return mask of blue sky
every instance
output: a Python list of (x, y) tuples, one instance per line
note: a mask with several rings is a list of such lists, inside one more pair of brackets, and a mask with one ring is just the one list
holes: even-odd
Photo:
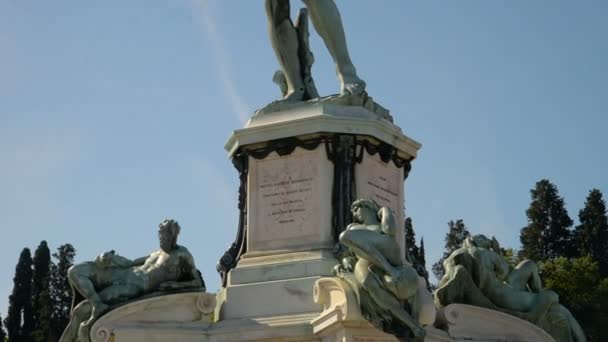
[[(237, 233), (237, 175), (222, 147), (233, 130), (241, 128), (252, 111), (277, 98), (279, 91), (270, 78), (278, 67), (267, 38), (263, 1), (178, 0), (34, 1), (0, 0), (0, 216), (3, 220), (0, 247), (0, 311), (4, 317), (18, 255), (25, 245), (33, 249), (45, 238), (53, 249), (68, 241), (78, 249), (77, 260), (83, 262), (110, 248), (127, 257), (139, 257), (157, 248), (156, 225), (167, 216), (178, 220), (183, 228), (180, 240), (193, 254), (210, 290), (218, 290), (219, 280), (214, 265)], [(429, 267), (442, 253), (447, 220), (462, 218), (473, 233), (493, 234), (506, 246), (519, 248), (519, 231), (526, 223), (525, 210), (530, 202), (529, 189), (543, 177), (556, 183), (575, 222), (589, 190), (595, 187), (607, 194), (608, 98), (608, 3), (599, 0), (579, 2), (550, 0), (474, 1), (339, 0), (351, 54), (361, 76), (367, 81), (369, 94), (389, 110), (405, 133), (424, 145), (406, 183), (406, 214), (412, 216), (418, 239), (424, 235)], [(325, 95), (339, 91), (331, 60), (315, 32), (310, 36), (317, 63), (312, 68), (319, 91)], [(302, 3), (292, 0), (294, 10)]]

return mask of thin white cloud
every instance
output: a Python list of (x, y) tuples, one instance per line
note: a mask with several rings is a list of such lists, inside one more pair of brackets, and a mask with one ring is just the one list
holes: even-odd
[(211, 46), (217, 66), (216, 70), (225, 95), (232, 106), (240, 122), (243, 124), (247, 121), (251, 113), (250, 108), (239, 93), (236, 80), (233, 75), (231, 58), (224, 44), (223, 38), (218, 30), (218, 26), (214, 18), (217, 17), (216, 0), (191, 0), (190, 3), (194, 18), (196, 23), (199, 24)]

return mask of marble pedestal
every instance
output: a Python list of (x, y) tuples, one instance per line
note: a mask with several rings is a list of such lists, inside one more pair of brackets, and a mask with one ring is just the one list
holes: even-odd
[(452, 341), (476, 341), (533, 342), (556, 342), (549, 334), (539, 327), (516, 317), (497, 311), (469, 305), (459, 304), (451, 304), (439, 311), (436, 325), (447, 332)]
[(187, 342), (201, 341), (202, 332), (207, 331), (211, 324), (212, 314), (216, 306), (216, 295), (202, 292), (186, 293), (158, 296), (135, 301), (121, 306), (105, 314), (95, 322), (91, 330), (91, 342), (152, 342), (159, 341)]
[[(309, 321), (323, 311), (323, 306), (315, 302), (313, 296), (314, 283), (321, 278), (332, 276), (332, 269), (338, 263), (333, 252), (339, 234), (352, 220), (349, 206), (356, 198), (370, 198), (395, 211), (398, 226), (402, 227), (404, 218), (404, 182), (420, 144), (404, 135), (398, 126), (362, 107), (321, 103), (303, 104), (287, 110), (255, 116), (247, 124), (245, 128), (234, 132), (225, 146), (240, 175), (240, 222), (235, 242), (220, 261), (218, 268), (222, 273), (224, 285), (219, 294), (217, 315), (220, 324), (241, 321), (267, 319), (271, 320), (284, 319), (294, 326), (300, 325), (310, 339), (315, 337)], [(403, 230), (399, 230), (396, 238), (404, 254)]]

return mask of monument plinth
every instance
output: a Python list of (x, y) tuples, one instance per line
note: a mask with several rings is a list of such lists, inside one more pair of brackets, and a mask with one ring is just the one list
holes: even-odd
[[(397, 226), (403, 227), (404, 182), (420, 144), (403, 134), (400, 128), (391, 122), (388, 115), (381, 117), (364, 107), (318, 102), (295, 104), (280, 111), (255, 115), (243, 129), (234, 132), (225, 146), (240, 175), (240, 220), (236, 240), (218, 264), (224, 283), (219, 296), (218, 317), (222, 320), (298, 315), (307, 319), (306, 324), (323, 310), (321, 305), (315, 303), (312, 291), (315, 281), (323, 277), (333, 276), (332, 269), (339, 263), (333, 251), (339, 235), (352, 220), (350, 205), (357, 198), (371, 198), (396, 213)], [(399, 229), (396, 238), (404, 258), (404, 244), (403, 231)]]

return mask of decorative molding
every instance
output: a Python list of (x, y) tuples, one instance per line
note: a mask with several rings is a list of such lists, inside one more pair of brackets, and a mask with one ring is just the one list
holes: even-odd
[(316, 334), (334, 324), (350, 321), (355, 321), (367, 325), (369, 324), (362, 315), (356, 295), (351, 286), (350, 286), (342, 280), (336, 277), (327, 277), (319, 279), (315, 282), (313, 290), (313, 296), (315, 303), (323, 305), (323, 312), (311, 322), (315, 334)]
[(334, 242), (337, 242), (340, 234), (352, 220), (352, 215), (350, 209), (351, 203), (355, 200), (356, 194), (355, 169), (356, 157), (356, 137), (351, 135), (339, 134), (334, 136), (330, 144), (326, 144), (328, 157), (334, 165), (334, 170), (332, 194), (332, 225)]
[(225, 252), (218, 262), (216, 268), (221, 277), (222, 287), (226, 287), (229, 270), (235, 267), (238, 260), (246, 251), (246, 237), (247, 231), (246, 227), (247, 213), (247, 191), (248, 169), (248, 154), (240, 152), (233, 156), (232, 161), (239, 174), (239, 178), (240, 182), (238, 199), (239, 219), (237, 230), (237, 234), (234, 241), (231, 245)]

